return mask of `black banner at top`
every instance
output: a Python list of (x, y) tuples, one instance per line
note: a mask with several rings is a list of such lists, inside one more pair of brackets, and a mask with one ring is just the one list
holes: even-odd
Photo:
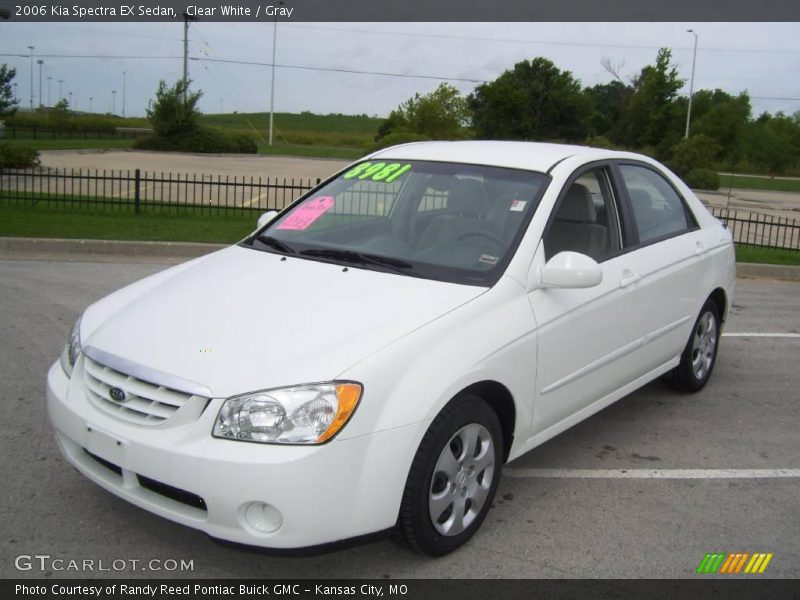
[(17, 0), (0, 0), (0, 15), (9, 22), (109, 21), (130, 22), (180, 21), (186, 18), (208, 21), (252, 22), (262, 21), (337, 22), (584, 22), (592, 21), (607, 22), (619, 21), (637, 22), (755, 22), (800, 21), (800, 2), (785, 0), (674, 0), (668, 2), (653, 2), (638, 0), (498, 0), (479, 2), (460, 0), (238, 0), (230, 2), (218, 0)]

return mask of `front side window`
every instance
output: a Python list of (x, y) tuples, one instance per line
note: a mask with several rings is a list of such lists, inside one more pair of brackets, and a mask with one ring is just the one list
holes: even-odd
[(314, 190), (244, 244), (261, 250), (420, 277), (478, 285), (491, 285), (501, 274), (511, 257), (549, 179), (542, 173), (484, 166), (422, 161), (374, 160), (358, 164), (335, 179)]
[(543, 240), (547, 260), (562, 251), (572, 251), (587, 255), (600, 263), (620, 248), (619, 229), (615, 206), (605, 169), (600, 168), (588, 171), (577, 177), (566, 189), (555, 208), (553, 216)]
[(621, 175), (628, 192), (640, 244), (644, 244), (689, 230), (693, 226), (682, 199), (664, 177), (649, 168), (635, 165), (619, 165)]

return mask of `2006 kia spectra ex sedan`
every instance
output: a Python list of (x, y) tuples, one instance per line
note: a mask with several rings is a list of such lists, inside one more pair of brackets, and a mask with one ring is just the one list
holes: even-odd
[(142, 508), (224, 540), (279, 549), (313, 546), (391, 529), (414, 550), (437, 556), (458, 548), (475, 533), (489, 510), (503, 465), (659, 376), (685, 391), (700, 391), (711, 375), (736, 276), (731, 237), (680, 179), (651, 159), (635, 154), (563, 145), (502, 142), (428, 142), (392, 147), (350, 166), (278, 213), (263, 214), (256, 232), (238, 244), (141, 280), (91, 305), (74, 326), (60, 360), (48, 371), (48, 411), (64, 457), (92, 481)]

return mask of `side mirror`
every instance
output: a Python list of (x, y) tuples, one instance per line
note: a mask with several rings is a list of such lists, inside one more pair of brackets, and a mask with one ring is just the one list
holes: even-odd
[(540, 269), (540, 282), (543, 287), (564, 288), (587, 288), (597, 286), (602, 280), (602, 270), (596, 261), (586, 255), (570, 251), (563, 251), (552, 258)]
[(257, 229), (261, 229), (262, 227), (266, 225), (273, 220), (279, 211), (271, 210), (260, 215), (257, 222)]

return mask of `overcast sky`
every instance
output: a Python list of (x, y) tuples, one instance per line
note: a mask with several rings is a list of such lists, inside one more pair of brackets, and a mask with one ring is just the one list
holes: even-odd
[[(699, 36), (694, 90), (719, 88), (735, 94), (746, 89), (751, 95), (754, 115), (764, 111), (793, 113), (800, 110), (800, 23), (751, 24), (733, 23), (579, 23), (575, 24), (521, 23), (279, 23), (277, 29), (277, 64), (448, 78), (466, 94), (477, 84), (466, 80), (491, 80), (520, 60), (540, 56), (551, 59), (559, 68), (569, 70), (586, 86), (611, 80), (600, 61), (606, 56), (627, 78), (653, 62), (659, 46), (673, 49), (673, 61), (688, 84), (691, 68), (693, 36), (685, 31), (693, 27)], [(116, 113), (122, 113), (123, 70), (126, 74), (125, 114), (142, 116), (160, 78), (171, 82), (182, 76), (182, 23), (17, 23), (0, 21), (0, 53), (27, 55), (32, 44), (36, 55), (81, 55), (167, 58), (73, 58), (43, 57), (43, 103), (57, 101), (60, 78), (64, 97), (71, 91), (74, 108), (88, 110), (91, 95), (93, 111), (111, 111), (112, 90), (116, 90)], [(347, 113), (383, 116), (415, 92), (428, 93), (441, 82), (435, 79), (280, 68), (276, 70), (275, 111), (285, 112)], [(189, 67), (193, 86), (204, 91), (200, 106), (206, 113), (268, 111), (271, 67), (192, 60)], [(199, 21), (190, 26), (190, 57), (271, 63), (273, 28), (271, 23), (230, 24)], [(24, 107), (30, 104), (30, 58), (17, 56), (0, 56), (0, 60), (17, 68), (18, 95)], [(39, 66), (34, 67), (34, 95), (39, 95)], [(52, 77), (49, 93), (47, 77)]]

